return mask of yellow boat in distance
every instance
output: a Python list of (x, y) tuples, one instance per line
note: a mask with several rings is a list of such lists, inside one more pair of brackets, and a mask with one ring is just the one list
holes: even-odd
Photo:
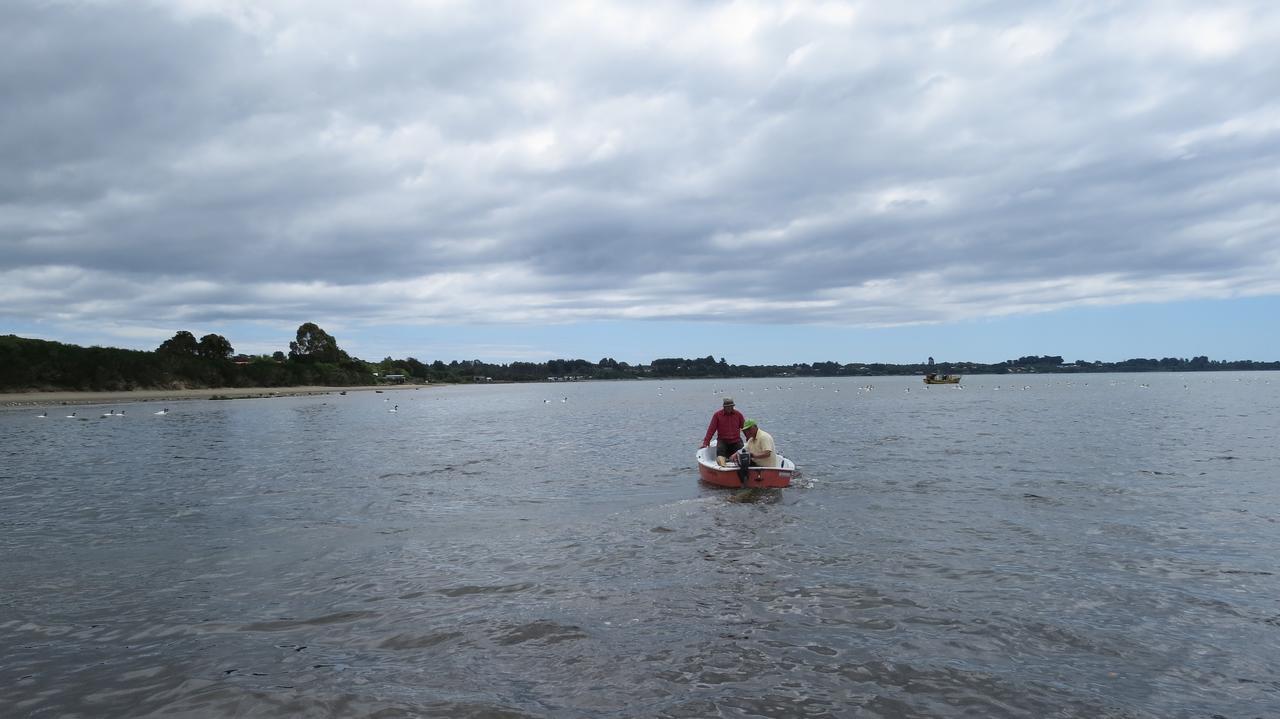
[(940, 376), (935, 373), (930, 373), (923, 378), (924, 384), (958, 384), (962, 376), (945, 374)]

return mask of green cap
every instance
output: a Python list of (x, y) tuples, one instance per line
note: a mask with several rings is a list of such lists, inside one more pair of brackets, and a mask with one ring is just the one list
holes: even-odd
[(749, 419), (745, 421), (742, 429), (744, 432), (749, 429), (757, 426), (757, 422), (753, 419)]

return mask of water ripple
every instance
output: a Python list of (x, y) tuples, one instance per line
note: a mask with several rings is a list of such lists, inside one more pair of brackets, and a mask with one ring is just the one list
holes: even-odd
[[(0, 472), (1, 704), (5, 716), (916, 717), (1266, 717), (1279, 702), (1279, 576), (1271, 551), (1280, 544), (1280, 496), (1273, 478), (1280, 461), (1280, 384), (1212, 383), (1202, 375), (1164, 387), (1155, 374), (1141, 392), (1123, 376), (1080, 383), (1027, 376), (1030, 392), (993, 392), (994, 377), (963, 392), (902, 392), (911, 377), (850, 380), (682, 382), (658, 395), (652, 382), (567, 384), (571, 402), (543, 403), (546, 386), (475, 386), (419, 392), (391, 415), (373, 395), (186, 404), (163, 418), (131, 410), (123, 420), (31, 422), (25, 413), (0, 412), (6, 457)], [(699, 486), (691, 459), (719, 392), (731, 391), (802, 466), (793, 488), (754, 496)]]

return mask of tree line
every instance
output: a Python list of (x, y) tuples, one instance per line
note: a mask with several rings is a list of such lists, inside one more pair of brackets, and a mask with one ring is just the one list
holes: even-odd
[(480, 360), (422, 361), (412, 357), (373, 362), (354, 358), (341, 349), (336, 339), (312, 322), (302, 324), (287, 349), (260, 355), (237, 354), (230, 342), (219, 334), (198, 337), (183, 329), (151, 351), (79, 346), (12, 335), (0, 336), (0, 391), (61, 390), (88, 391), (238, 387), (355, 386), (392, 382), (426, 383), (521, 382), (557, 380), (876, 376), (899, 375), (1112, 372), (1249, 370), (1280, 370), (1280, 362), (1222, 361), (1200, 356), (1189, 358), (1135, 358), (1117, 362), (1083, 361), (1066, 362), (1061, 356), (1030, 355), (995, 363), (928, 361), (916, 364), (815, 362), (780, 365), (736, 365), (711, 355), (701, 358), (660, 358), (635, 366), (606, 356), (595, 363), (582, 359), (555, 359), (544, 362), (487, 363)]
[(373, 384), (377, 379), (370, 364), (351, 357), (339, 348), (336, 340), (312, 322), (299, 326), (295, 340), (289, 343), (289, 352), (278, 351), (269, 355), (237, 355), (231, 343), (222, 335), (208, 334), (198, 339), (188, 330), (179, 331), (152, 351), (146, 351), (104, 347), (85, 347), (12, 335), (0, 336), (0, 391), (40, 390), (115, 391), (139, 389), (171, 389), (241, 387), (278, 387), (311, 385), (350, 386)]

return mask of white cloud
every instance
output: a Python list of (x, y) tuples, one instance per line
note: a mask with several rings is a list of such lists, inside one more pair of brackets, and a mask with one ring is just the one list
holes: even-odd
[(887, 325), (1045, 311), (1061, 307), (1274, 293), (1278, 275), (1280, 108), (1276, 91), (1280, 13), (1267, 3), (1133, 3), (1119, 6), (927, 3), (910, 6), (833, 2), (484, 4), (382, 0), (373, 3), (201, 1), (128, 5), (21, 2), (0, 9), (0, 86), (12, 109), (0, 129), (0, 298), (5, 316), (29, 322), (83, 323), (152, 335), (168, 323), (260, 320), (288, 325), (325, 315), (334, 323), (557, 322), (615, 319), (720, 320), (744, 309), (717, 296), (717, 282), (750, 283), (752, 317), (764, 322)]

